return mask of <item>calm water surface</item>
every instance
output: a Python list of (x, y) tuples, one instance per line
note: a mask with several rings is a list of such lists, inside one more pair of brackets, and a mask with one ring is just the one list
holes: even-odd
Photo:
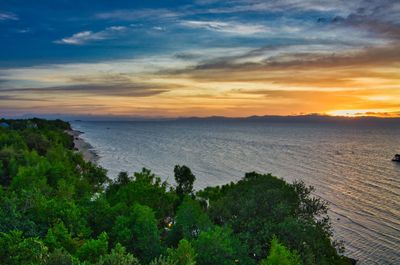
[(160, 122), (72, 122), (73, 128), (85, 132), (82, 137), (93, 145), (100, 157), (99, 163), (109, 170), (110, 176), (116, 176), (119, 171), (138, 172), (143, 166), (150, 169), (173, 184), (173, 167), (177, 164), (184, 164), (190, 167), (196, 176), (196, 188), (200, 189), (210, 185), (219, 185), (242, 178), (245, 172), (254, 171), (273, 174), (283, 178), (290, 182), (296, 179), (304, 180), (307, 184), (315, 186), (317, 195), (328, 201), (336, 238), (345, 242), (346, 254), (360, 260), (360, 264), (400, 264), (400, 163), (390, 162), (393, 155), (400, 152), (400, 125), (388, 125), (376, 126), (340, 124), (295, 124), (237, 121), (217, 122), (213, 121), (164, 121)]

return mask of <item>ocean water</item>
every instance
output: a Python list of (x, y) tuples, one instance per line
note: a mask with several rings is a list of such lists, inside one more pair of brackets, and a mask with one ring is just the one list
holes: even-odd
[(119, 122), (72, 122), (73, 128), (84, 132), (82, 137), (92, 145), (100, 157), (99, 164), (108, 169), (110, 177), (115, 177), (119, 171), (127, 171), (131, 173), (146, 167), (173, 184), (173, 167), (177, 164), (184, 164), (190, 167), (197, 177), (195, 185), (196, 190), (211, 185), (220, 185), (243, 178), (245, 172), (254, 171), (273, 174), (291, 182), (296, 179), (302, 180), (316, 188), (315, 194), (330, 202), (330, 212), (336, 239), (344, 241), (347, 255), (359, 260), (359, 264), (400, 264), (400, 164), (390, 161), (394, 154), (400, 152), (400, 124), (381, 124), (377, 126), (355, 123), (294, 123), (231, 121), (199, 121)]

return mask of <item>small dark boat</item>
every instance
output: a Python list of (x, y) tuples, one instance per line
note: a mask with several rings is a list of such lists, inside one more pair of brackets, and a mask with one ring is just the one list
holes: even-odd
[(395, 155), (392, 160), (392, 161), (396, 162), (400, 162), (400, 154), (395, 154)]

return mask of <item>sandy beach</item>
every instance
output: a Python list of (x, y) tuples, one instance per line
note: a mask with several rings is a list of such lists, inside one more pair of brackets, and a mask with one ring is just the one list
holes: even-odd
[(75, 130), (67, 130), (66, 132), (74, 137), (74, 147), (76, 151), (82, 153), (83, 158), (88, 162), (97, 163), (99, 157), (93, 149), (93, 148), (90, 144), (85, 141), (80, 137), (79, 136), (84, 132), (82, 132)]

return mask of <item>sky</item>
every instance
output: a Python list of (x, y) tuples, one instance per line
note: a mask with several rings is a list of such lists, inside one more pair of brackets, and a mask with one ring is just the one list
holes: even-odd
[(264, 1), (260, 0), (195, 0), (191, 1), (175, 0), (146, 1), (116, 0), (111, 1), (99, 0), (1, 0), (0, 8), (0, 116), (41, 115), (49, 114), (158, 117), (213, 116), (241, 117), (255, 115), (298, 115), (311, 113), (352, 116), (366, 115), (381, 116), (400, 116), (400, 0), (333, 0), (329, 1), (299, 0)]

